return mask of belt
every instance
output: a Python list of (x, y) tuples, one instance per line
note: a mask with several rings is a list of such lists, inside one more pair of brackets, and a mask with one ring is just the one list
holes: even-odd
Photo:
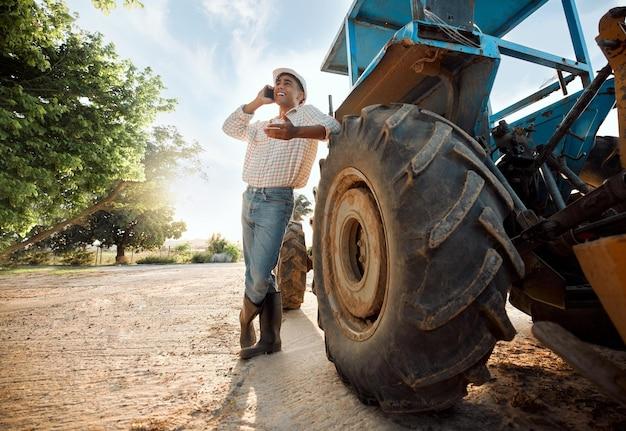
[(248, 185), (247, 190), (253, 192), (263, 192), (271, 190), (285, 190), (285, 191), (289, 190), (293, 190), (293, 188), (291, 187), (259, 187), (249, 186)]

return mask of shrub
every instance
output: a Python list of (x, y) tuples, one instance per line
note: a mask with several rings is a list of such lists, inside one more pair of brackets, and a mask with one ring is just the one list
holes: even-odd
[(232, 260), (232, 262), (236, 262), (239, 261), (241, 253), (237, 246), (231, 243), (228, 243), (225, 247), (223, 251), (225, 253), (226, 253), (231, 256)]
[(45, 265), (49, 264), (52, 257), (52, 253), (48, 250), (37, 248), (31, 248), (14, 253), (10, 256), (9, 260), (11, 264), (22, 265)]
[(225, 253), (229, 255), (232, 262), (236, 262), (240, 259), (241, 253), (238, 247), (234, 244), (228, 241), (219, 234), (213, 234), (209, 240), (207, 248), (207, 252), (210, 257), (216, 254), (220, 254)]
[(207, 251), (210, 255), (215, 254), (223, 253), (229, 242), (219, 234), (213, 234), (208, 242)]
[(232, 256), (229, 254), (225, 252), (221, 253), (217, 253), (212, 255), (211, 256), (210, 262), (215, 263), (229, 263), (233, 262)]
[(175, 245), (174, 252), (178, 254), (190, 253), (191, 249), (191, 244), (189, 243), (184, 243), (176, 246)]
[(88, 251), (84, 248), (77, 248), (79, 249), (70, 250), (63, 253), (60, 256), (61, 263), (74, 266), (79, 266), (88, 265), (94, 261), (94, 253)]
[(192, 263), (206, 263), (210, 262), (211, 254), (207, 252), (197, 252), (192, 255), (191, 260)]
[(147, 256), (136, 261), (137, 264), (173, 264), (177, 263), (175, 258), (173, 257), (163, 257), (156, 255), (150, 255), (152, 256)]
[(192, 256), (191, 249), (191, 244), (187, 243), (186, 243), (178, 245), (174, 249), (174, 255), (177, 259), (178, 261), (182, 263), (186, 263), (190, 262)]

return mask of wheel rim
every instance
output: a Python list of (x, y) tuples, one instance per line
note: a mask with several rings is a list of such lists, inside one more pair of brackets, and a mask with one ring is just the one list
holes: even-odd
[(323, 257), (325, 262), (324, 280), (333, 314), (344, 332), (352, 339), (361, 340), (368, 338), (373, 334), (384, 313), (384, 306), (387, 288), (387, 248), (385, 232), (378, 201), (371, 185), (363, 173), (353, 168), (347, 168), (340, 172), (335, 178), (330, 188), (326, 208), (326, 220), (323, 239), (324, 243)]

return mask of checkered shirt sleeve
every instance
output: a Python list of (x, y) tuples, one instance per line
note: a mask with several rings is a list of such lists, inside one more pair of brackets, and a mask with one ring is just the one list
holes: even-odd
[[(250, 185), (256, 187), (286, 187), (301, 188), (306, 185), (317, 153), (317, 140), (297, 138), (287, 141), (270, 138), (264, 133), (264, 128), (268, 125), (268, 121), (251, 122), (253, 114), (246, 114), (241, 106), (224, 121), (223, 130), (226, 134), (234, 138), (248, 143), (243, 170), (243, 180)], [(333, 118), (323, 113), (311, 105), (305, 105), (293, 109), (286, 114), (289, 119), (296, 127), (322, 125), (326, 130), (326, 140), (332, 133), (338, 133), (340, 129), (339, 123)]]

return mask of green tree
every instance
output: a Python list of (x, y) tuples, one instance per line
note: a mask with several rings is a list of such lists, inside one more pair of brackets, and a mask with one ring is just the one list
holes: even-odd
[(187, 242), (182, 244), (175, 246), (174, 250), (174, 254), (179, 262), (186, 263), (190, 262), (192, 255), (192, 249), (190, 243)]
[[(108, 12), (113, 9), (117, 6), (117, 0), (92, 0), (92, 4), (96, 7), (104, 11), (104, 12)], [(124, 6), (129, 7), (143, 7), (143, 5), (140, 1), (136, 0), (124, 0), (123, 2)]]
[(218, 233), (213, 233), (209, 240), (207, 248), (206, 257), (210, 259), (211, 255), (225, 253), (229, 255), (234, 263), (239, 260), (241, 254), (239, 248), (234, 244), (230, 242), (226, 239), (222, 237), (222, 235)]
[(76, 225), (54, 237), (52, 241), (52, 248), (57, 250), (75, 247), (98, 240), (106, 247), (115, 245), (117, 249), (116, 263), (126, 263), (125, 253), (127, 249), (146, 250), (158, 248), (169, 238), (179, 238), (186, 228), (185, 222), (173, 220), (174, 210), (171, 206), (166, 192), (169, 180), (180, 171), (202, 170), (198, 157), (201, 149), (197, 143), (188, 144), (174, 127), (155, 127), (147, 144), (145, 156), (142, 162), (146, 178), (145, 182), (132, 184), (119, 195), (112, 209), (98, 212), (92, 215), (86, 225)]
[(86, 245), (90, 245), (97, 239), (102, 243), (102, 247), (117, 246), (116, 263), (127, 263), (125, 257), (125, 251), (130, 248), (137, 250), (149, 250), (161, 247), (167, 238), (179, 238), (186, 228), (185, 223), (173, 220), (173, 210), (165, 205), (164, 207), (134, 213), (130, 211), (99, 211), (91, 216), (88, 223), (84, 225), (75, 225), (54, 236), (47, 242), (56, 253), (66, 253), (80, 249)]
[[(127, 181), (141, 181), (145, 178), (141, 163), (146, 149), (148, 137), (146, 129), (159, 111), (171, 110), (174, 101), (161, 98), (162, 82), (150, 69), (138, 70), (129, 62), (119, 58), (112, 45), (104, 43), (101, 35), (87, 33), (76, 28), (65, 4), (58, 0), (9, 0), (0, 6), (0, 124), (0, 249), (42, 232), (49, 234), (48, 228), (68, 218), (89, 216), (86, 210), (110, 193), (106, 205), (111, 203)], [(112, 2), (105, 0), (99, 5), (104, 8)], [(93, 206), (91, 213), (103, 209)], [(56, 229), (65, 227), (61, 222)]]
[(305, 195), (301, 194), (296, 194), (294, 202), (294, 210), (292, 216), (292, 220), (299, 222), (305, 217), (313, 211), (311, 208), (311, 203)]
[(225, 252), (228, 242), (222, 235), (218, 233), (213, 233), (208, 242), (207, 249), (207, 253), (211, 254), (217, 254)]
[(223, 252), (227, 254), (231, 257), (232, 261), (232, 262), (236, 262), (240, 260), (241, 253), (238, 247), (234, 244), (229, 242), (226, 246)]
[(187, 242), (186, 243), (180, 244), (176, 246), (175, 245), (174, 252), (177, 254), (190, 254), (191, 252), (191, 244)]

